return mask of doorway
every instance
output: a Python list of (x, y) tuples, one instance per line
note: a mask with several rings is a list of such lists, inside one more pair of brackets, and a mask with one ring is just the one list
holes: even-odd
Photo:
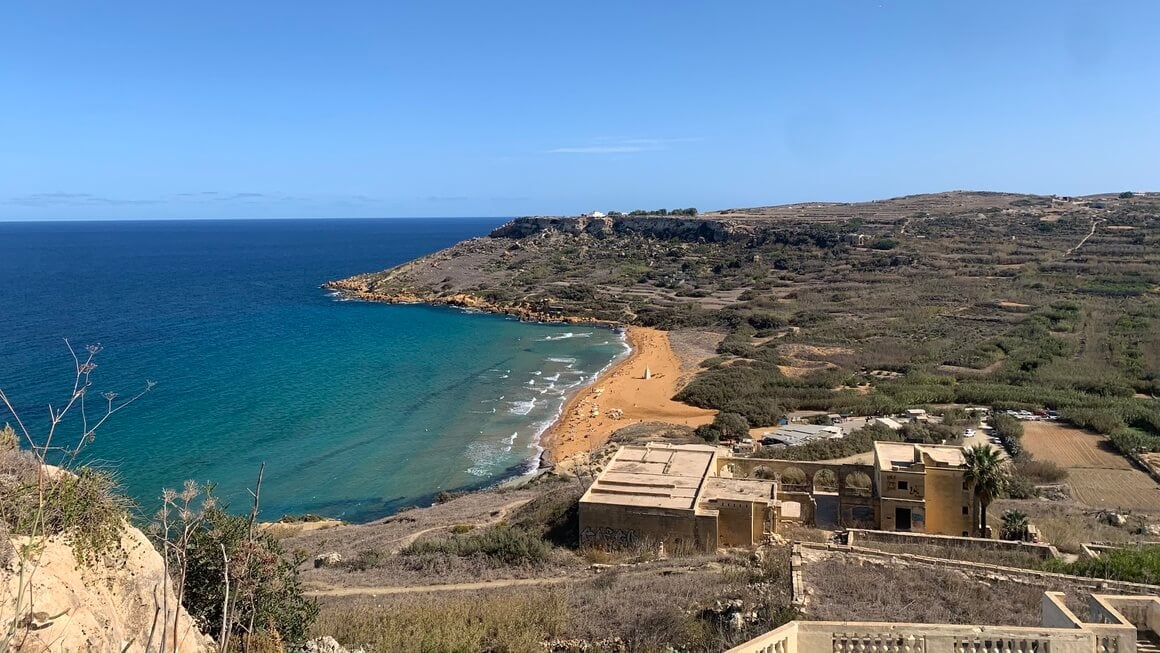
[(897, 507), (895, 510), (895, 530), (900, 531), (910, 531), (912, 527), (912, 514), (910, 508), (905, 508)]

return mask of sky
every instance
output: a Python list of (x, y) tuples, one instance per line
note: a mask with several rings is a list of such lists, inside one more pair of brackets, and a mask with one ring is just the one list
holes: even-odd
[(0, 220), (37, 219), (503, 216), (694, 206), (702, 210), (811, 201), (853, 201), (955, 189), (1075, 194), (1160, 189), (1160, 1), (943, 1), (921, 0), (477, 2), (116, 1), (70, 2), (0, 2)]

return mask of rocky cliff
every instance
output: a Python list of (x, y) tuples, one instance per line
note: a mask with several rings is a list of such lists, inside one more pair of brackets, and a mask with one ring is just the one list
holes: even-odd
[(622, 216), (608, 217), (577, 216), (573, 217), (524, 217), (513, 220), (493, 231), (489, 237), (521, 239), (547, 231), (555, 231), (570, 235), (586, 234), (598, 238), (604, 238), (616, 235), (636, 235), (666, 240), (700, 241), (709, 242), (747, 241), (757, 236), (759, 226), (718, 218), (706, 219), (678, 217)]
[[(93, 651), (140, 653), (161, 650), (183, 653), (207, 653), (217, 650), (210, 638), (200, 632), (186, 611), (179, 607), (166, 582), (162, 558), (142, 532), (129, 526), (122, 535), (119, 553), (93, 565), (80, 564), (70, 546), (56, 537), (37, 544), (22, 575), (18, 558), (13, 554), (0, 569), (0, 614), (10, 612), (16, 605), (17, 633), (8, 650), (23, 653)], [(18, 551), (29, 544), (28, 537), (11, 538), (14, 549)], [(13, 614), (1, 614), (6, 626)], [(168, 606), (168, 614), (163, 613), (163, 606)]]

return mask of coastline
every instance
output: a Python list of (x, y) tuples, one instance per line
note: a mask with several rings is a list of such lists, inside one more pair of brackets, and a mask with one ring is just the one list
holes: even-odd
[[(565, 402), (559, 418), (541, 434), (542, 458), (549, 464), (558, 465), (573, 457), (592, 452), (607, 443), (614, 432), (633, 423), (649, 421), (661, 421), (693, 427), (712, 421), (716, 411), (697, 408), (672, 400), (681, 383), (682, 362), (670, 345), (668, 333), (657, 329), (636, 326), (627, 328), (625, 339), (631, 348), (629, 355), (618, 361)], [(650, 378), (645, 378), (646, 369)]]
[[(587, 455), (605, 445), (617, 430), (638, 422), (663, 422), (694, 427), (711, 422), (717, 411), (697, 408), (673, 400), (688, 370), (671, 345), (668, 332), (649, 327), (629, 326), (625, 328), (624, 339), (629, 348), (628, 354), (611, 363), (565, 401), (555, 419), (539, 433), (534, 443), (539, 452), (530, 470), (501, 478), (493, 485), (504, 487), (521, 484), (548, 470), (559, 467), (571, 459)], [(402, 293), (389, 294), (370, 291), (353, 279), (329, 282), (322, 287), (346, 299), (383, 303), (422, 304), (504, 315), (528, 322), (571, 324), (612, 328), (622, 325), (592, 318), (546, 313), (523, 306), (500, 306), (467, 294), (433, 297)]]

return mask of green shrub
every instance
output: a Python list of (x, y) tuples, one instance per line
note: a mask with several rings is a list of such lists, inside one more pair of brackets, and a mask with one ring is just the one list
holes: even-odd
[[(245, 630), (251, 623), (257, 634), (291, 643), (301, 643), (318, 613), (318, 604), (305, 596), (299, 578), (298, 566), (302, 561), (288, 558), (275, 538), (266, 532), (252, 532), (248, 518), (230, 514), (212, 503), (204, 512), (204, 520), (197, 523), (184, 550), (188, 566), (182, 603), (207, 632), (217, 634), (222, 628), (226, 569), (223, 559), (223, 549), (229, 559), (229, 589), (235, 601), (233, 631), (238, 641), (246, 635)], [(170, 568), (175, 574), (181, 565), (175, 541), (160, 542), (170, 559)]]
[(501, 525), (485, 531), (453, 536), (448, 539), (430, 539), (416, 541), (401, 550), (400, 555), (408, 556), (446, 555), (464, 557), (480, 555), (510, 565), (528, 564), (539, 565), (547, 560), (550, 549), (547, 543), (539, 537), (522, 529)]
[(1081, 559), (1071, 563), (1054, 562), (1048, 566), (1050, 570), (1069, 574), (1103, 579), (1152, 584), (1160, 583), (1160, 546), (1145, 546), (1138, 548), (1120, 549), (1109, 551), (1093, 559)]
[(1016, 462), (1015, 468), (1016, 476), (1025, 478), (1034, 483), (1057, 483), (1067, 478), (1067, 470), (1061, 467), (1053, 461), (1032, 459), (1029, 455)]
[(17, 449), (0, 451), (0, 470), (5, 478), (0, 479), (0, 521), (12, 535), (31, 535), (61, 536), (70, 544), (77, 559), (84, 564), (92, 564), (104, 556), (116, 552), (132, 502), (121, 494), (111, 473), (84, 466), (72, 472), (45, 473), (43, 503), (38, 490), (37, 469), (39, 464), (31, 454)]

